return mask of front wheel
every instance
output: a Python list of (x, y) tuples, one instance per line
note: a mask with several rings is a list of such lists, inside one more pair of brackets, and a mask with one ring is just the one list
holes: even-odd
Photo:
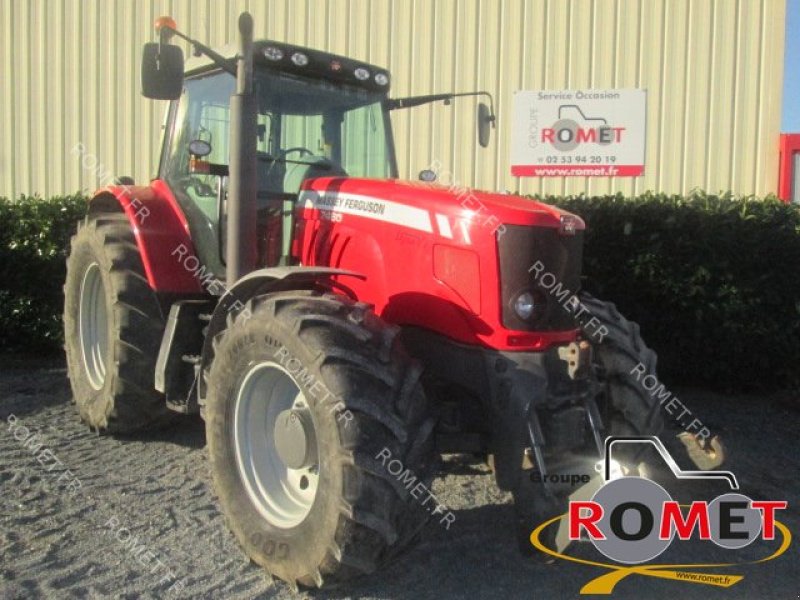
[[(643, 374), (655, 376), (657, 354), (643, 342), (638, 324), (623, 317), (613, 303), (601, 301), (585, 293), (580, 296), (582, 306), (586, 309), (581, 333), (592, 345), (594, 360), (593, 369), (600, 392), (597, 400), (607, 435), (626, 436), (660, 435), (665, 427), (659, 401), (636, 379)], [(529, 539), (531, 531), (544, 521), (566, 510), (567, 494), (552, 494), (540, 483), (532, 483), (526, 471), (522, 471), (520, 482), (514, 493), (520, 549), (526, 554), (550, 561), (550, 557), (534, 551)], [(625, 446), (619, 452), (628, 465), (635, 465), (649, 454), (631, 446)], [(555, 540), (555, 529), (551, 527), (545, 531), (545, 544), (552, 546)]]
[[(613, 303), (600, 300), (586, 293), (580, 295), (581, 304), (587, 309), (587, 319), (581, 331), (592, 345), (594, 356), (594, 366), (600, 389), (598, 401), (608, 436), (631, 436), (660, 435), (664, 429), (664, 421), (659, 400), (641, 382), (644, 377), (656, 377), (657, 354), (646, 345), (641, 335), (639, 325), (621, 315)], [(620, 448), (620, 455), (626, 456), (630, 462), (642, 456), (641, 448), (630, 447)], [(601, 324), (596, 326), (591, 320), (591, 316)]]
[[(616, 436), (658, 435), (673, 458), (687, 469), (711, 470), (720, 467), (725, 455), (722, 443), (717, 437), (708, 441), (683, 429), (685, 424), (674, 418), (664, 420), (663, 393), (669, 397), (670, 392), (660, 387), (656, 371), (656, 353), (644, 344), (637, 324), (624, 318), (612, 303), (604, 302), (584, 293), (580, 301), (605, 328), (601, 337), (599, 327), (583, 329), (586, 339), (597, 337), (601, 340), (593, 345), (596, 371), (602, 387), (599, 401), (608, 434)], [(638, 446), (630, 445), (615, 449), (615, 456), (620, 457), (634, 470), (650, 477), (671, 477), (662, 458), (648, 445)]]
[(421, 503), (425, 496), (411, 494), (418, 484), (428, 486), (434, 464), (433, 421), (419, 380), (420, 368), (402, 351), (394, 329), (381, 322), (367, 307), (339, 296), (309, 292), (287, 292), (256, 297), (215, 341), (215, 356), (208, 375), (209, 391), (206, 407), (207, 435), (214, 486), (230, 527), (250, 559), (293, 586), (328, 586), (374, 570), (415, 538), (435, 507)]

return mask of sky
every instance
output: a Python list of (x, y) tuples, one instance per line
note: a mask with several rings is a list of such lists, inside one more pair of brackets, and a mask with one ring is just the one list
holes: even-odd
[(782, 121), (782, 132), (800, 133), (800, 0), (788, 0), (787, 6), (786, 38), (784, 68), (783, 110)]

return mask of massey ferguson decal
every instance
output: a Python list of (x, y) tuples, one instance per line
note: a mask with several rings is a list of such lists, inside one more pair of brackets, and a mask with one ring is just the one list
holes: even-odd
[(321, 218), (335, 222), (342, 221), (342, 215), (351, 215), (364, 217), (404, 226), (429, 233), (433, 231), (429, 212), (423, 209), (383, 199), (349, 193), (337, 192), (327, 192), (323, 193), (309, 190), (300, 193), (298, 205), (306, 209), (315, 209), (320, 211)]
[(511, 171), (514, 176), (639, 176), (644, 173), (646, 108), (646, 90), (569, 90), (565, 91), (519, 91), (515, 93), (511, 147)]

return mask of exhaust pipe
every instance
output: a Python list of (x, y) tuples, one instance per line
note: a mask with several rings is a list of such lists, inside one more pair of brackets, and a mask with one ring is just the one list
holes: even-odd
[(254, 88), (253, 65), (253, 19), (249, 13), (243, 12), (238, 19), (239, 45), (237, 60), (237, 79), (236, 92), (230, 99), (230, 124), (229, 193), (227, 203), (226, 249), (226, 285), (231, 286), (243, 276), (255, 269), (257, 253), (256, 240), (256, 210), (257, 176), (256, 154), (257, 102)]

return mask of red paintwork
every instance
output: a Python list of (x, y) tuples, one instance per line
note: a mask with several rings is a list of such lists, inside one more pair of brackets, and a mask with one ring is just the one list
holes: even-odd
[(158, 292), (192, 294), (202, 293), (202, 289), (198, 280), (191, 271), (187, 270), (174, 253), (176, 248), (183, 244), (194, 254), (194, 249), (189, 232), (189, 228), (183, 213), (167, 184), (159, 180), (154, 180), (150, 186), (110, 186), (97, 191), (93, 199), (103, 195), (111, 194), (117, 199), (130, 222), (141, 256), (146, 276), (151, 287)]
[(782, 134), (780, 137), (779, 180), (778, 193), (779, 198), (785, 202), (791, 202), (792, 186), (792, 180), (799, 175), (793, 173), (794, 154), (800, 152), (800, 134)]
[[(383, 206), (387, 200), (397, 211), (413, 211), (411, 215), (382, 214), (379, 221), (373, 213), (352, 214), (304, 207), (304, 201), (298, 202), (297, 225), (293, 254), (305, 266), (328, 266), (356, 271), (367, 276), (364, 281), (349, 277), (338, 278), (338, 282), (360, 300), (374, 304), (376, 312), (389, 323), (427, 328), (462, 343), (504, 350), (542, 351), (552, 345), (574, 341), (577, 331), (531, 333), (505, 329), (501, 323), (499, 269), (495, 230), (502, 231), (502, 224), (559, 228), (564, 210), (515, 196), (452, 189), (427, 183), (341, 178), (321, 178), (308, 181), (303, 187), (305, 194), (350, 194), (366, 197)], [(195, 295), (204, 291), (196, 278), (173, 253), (181, 243), (195, 254), (185, 216), (165, 181), (155, 180), (150, 186), (110, 187), (97, 192), (114, 194), (127, 215), (139, 247), (148, 281), (155, 291)], [(577, 229), (584, 229), (584, 223), (575, 216)]]
[[(340, 279), (360, 300), (374, 304), (376, 312), (388, 322), (425, 328), (442, 334), (458, 342), (505, 350), (543, 350), (549, 346), (574, 340), (576, 331), (534, 333), (506, 330), (501, 323), (499, 269), (495, 230), (503, 224), (559, 228), (563, 210), (516, 196), (450, 189), (437, 185), (396, 181), (341, 178), (319, 178), (305, 182), (297, 214), (295, 257), (305, 265), (328, 266), (357, 271), (366, 275), (366, 280)], [(401, 207), (411, 207), (414, 214), (402, 224), (377, 219), (369, 210), (381, 210), (374, 205), (358, 215), (341, 207), (330, 210), (306, 205), (304, 198), (315, 198), (323, 207), (334, 194), (349, 194), (368, 197), (380, 203), (385, 200)], [(479, 272), (477, 277), (460, 274), (458, 268)], [(577, 229), (584, 229), (584, 223), (575, 216)], [(392, 218), (387, 207), (381, 218)]]

